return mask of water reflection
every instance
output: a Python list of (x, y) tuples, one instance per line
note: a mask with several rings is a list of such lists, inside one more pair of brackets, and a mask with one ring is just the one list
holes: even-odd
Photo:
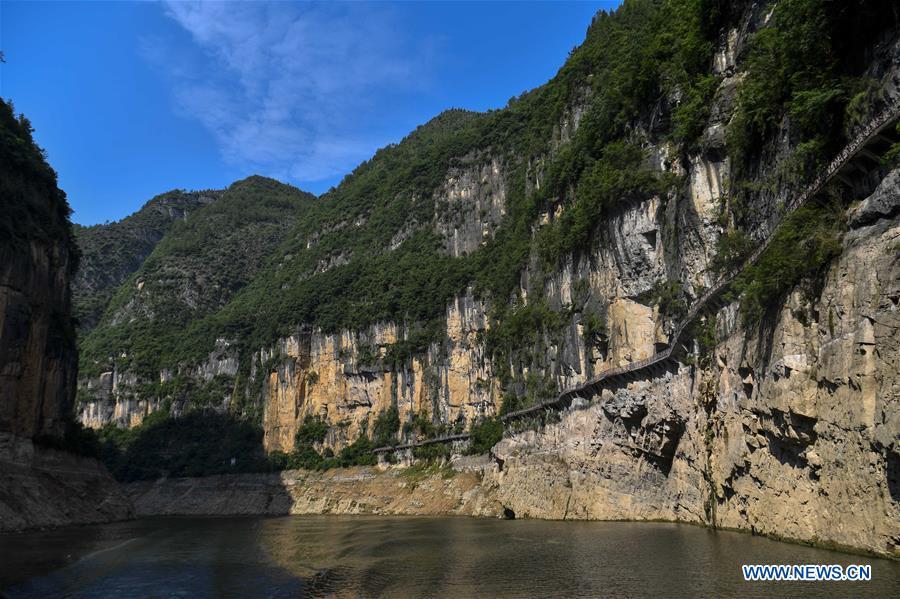
[[(0, 585), (10, 597), (66, 596), (81, 597), (140, 596), (368, 597), (373, 596), (617, 597), (774, 596), (828, 597), (842, 595), (900, 596), (900, 564), (779, 543), (756, 537), (673, 524), (604, 523), (478, 520), (461, 518), (285, 517), (266, 519), (158, 519), (26, 534), (0, 535)], [(869, 583), (744, 583), (739, 572), (741, 563), (872, 563), (874, 580)]]

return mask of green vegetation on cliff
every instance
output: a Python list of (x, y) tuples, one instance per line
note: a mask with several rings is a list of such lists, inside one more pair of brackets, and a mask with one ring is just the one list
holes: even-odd
[(488, 453), (492, 447), (502, 439), (503, 433), (503, 424), (499, 418), (485, 418), (472, 426), (470, 440), (469, 453), (474, 454), (483, 454)]
[(55, 171), (48, 165), (44, 151), (32, 139), (33, 127), (24, 115), (16, 116), (11, 102), (0, 99), (0, 215), (0, 247), (7, 251), (21, 251), (29, 242), (55, 243), (60, 240), (65, 240), (68, 253), (68, 267), (71, 273), (77, 268), (79, 253), (72, 237), (72, 226), (69, 219), (71, 211), (64, 192), (58, 188)]
[[(643, 121), (643, 138), (670, 137), (683, 144), (691, 143), (705, 114), (695, 106), (674, 109), (679, 126), (656, 130), (647, 119), (649, 109), (663, 97), (679, 94), (694, 98), (708, 93), (707, 71), (719, 14), (711, 1), (677, 0), (666, 2), (630, 1), (614, 13), (599, 13), (582, 43), (550, 83), (510, 101), (505, 109), (479, 114), (451, 109), (395, 144), (381, 150), (301, 214), (271, 260), (239, 291), (218, 309), (180, 311), (164, 317), (178, 326), (177, 338), (159, 334), (158, 326), (138, 323), (124, 327), (111, 317), (119, 310), (140, 315), (129, 302), (145, 296), (126, 284), (111, 304), (104, 322), (84, 344), (84, 368), (95, 372), (114, 349), (130, 349), (128, 361), (147, 374), (176, 362), (196, 360), (212, 350), (216, 338), (232, 339), (251, 352), (306, 324), (329, 332), (363, 328), (380, 321), (407, 323), (423, 334), (395, 357), (402, 358), (424, 349), (436, 336), (448, 300), (472, 283), (480, 294), (491, 299), (497, 319), (502, 319), (532, 248), (532, 226), (541, 211), (565, 205), (564, 217), (541, 234), (540, 246), (548, 262), (588, 248), (597, 225), (615, 204), (672, 190), (673, 181), (655, 176), (634, 140), (633, 123)], [(507, 184), (506, 217), (489, 241), (471, 255), (449, 257), (433, 224), (439, 209), (434, 196), (450, 168), (477, 163), (481, 151), (502, 159)], [(558, 153), (552, 150), (559, 128), (574, 105), (586, 107), (574, 140)], [(171, 254), (186, 232), (175, 226), (136, 276), (134, 282)], [(531, 163), (545, 162), (548, 184), (539, 191), (526, 182)], [(228, 192), (219, 202), (198, 212), (196, 222), (204, 222), (200, 215), (227, 203)], [(159, 319), (160, 313), (149, 305), (141, 309)], [(168, 296), (179, 289), (158, 289)]]
[[(735, 166), (735, 193), (730, 202), (737, 227), (748, 225), (753, 196), (778, 189), (796, 192), (846, 144), (855, 127), (868, 121), (880, 101), (874, 81), (866, 76), (871, 44), (897, 19), (895, 8), (890, 1), (847, 3), (819, 0), (781, 0), (775, 4), (769, 23), (752, 36), (746, 61), (746, 75), (739, 89), (737, 109), (728, 130), (728, 148)], [(741, 298), (741, 309), (747, 324), (757, 323), (771, 308), (780, 305), (786, 293), (801, 283), (808, 291), (824, 267), (839, 253), (846, 217), (839, 198), (833, 197), (799, 209), (786, 220), (757, 264), (745, 270), (733, 285), (732, 294)], [(730, 230), (720, 238), (712, 269), (720, 274), (739, 266), (755, 245), (751, 235), (740, 228)], [(750, 180), (753, 168), (767, 167), (765, 155), (779, 131), (787, 131), (792, 147), (791, 155), (761, 182)]]
[(817, 202), (801, 207), (782, 223), (767, 249), (756, 263), (743, 271), (733, 285), (733, 292), (741, 296), (741, 310), (747, 322), (757, 322), (773, 307), (780, 305), (772, 300), (780, 300), (792, 289), (800, 284), (809, 297), (814, 297), (815, 286), (820, 277), (822, 269), (840, 254), (842, 237), (846, 227), (846, 209), (835, 199), (828, 202)]
[(736, 114), (729, 128), (729, 149), (739, 168), (752, 161), (759, 164), (761, 151), (779, 129), (789, 123), (788, 130), (796, 149), (794, 161), (801, 174), (808, 175), (842, 147), (850, 129), (871, 117), (870, 109), (875, 105), (873, 82), (862, 75), (867, 65), (866, 46), (890, 25), (895, 7), (890, 0), (878, 0), (867, 2), (832, 2), (825, 0), (779, 0), (774, 7), (769, 23), (752, 37), (746, 62), (747, 74), (740, 87)]

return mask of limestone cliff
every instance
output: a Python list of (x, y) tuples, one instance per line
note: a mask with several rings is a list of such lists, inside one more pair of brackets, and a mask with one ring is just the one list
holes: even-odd
[[(128, 514), (129, 506), (109, 474), (95, 460), (81, 460), (45, 446), (65, 444), (71, 427), (77, 365), (74, 330), (70, 312), (69, 284), (79, 256), (71, 238), (66, 197), (56, 186), (56, 177), (31, 139), (31, 128), (25, 117), (15, 117), (11, 105), (3, 101), (0, 105), (0, 209), (2, 228), (0, 240), (0, 480), (0, 530), (122, 517)], [(66, 492), (79, 487), (80, 500), (67, 501)], [(108, 506), (98, 508), (96, 503), (110, 499)]]
[(3, 130), (2, 194), (3, 228), (0, 249), (0, 431), (19, 437), (61, 437), (65, 431), (67, 414), (71, 411), (77, 363), (74, 333), (70, 312), (70, 279), (77, 266), (78, 254), (70, 234), (69, 209), (64, 195), (56, 186), (55, 174), (46, 163), (31, 139), (30, 123), (22, 117), (15, 118), (11, 104), (4, 102), (0, 106)]
[(487, 326), (484, 304), (468, 293), (455, 299), (447, 308), (445, 342), (432, 344), (424, 355), (412, 357), (398, 365), (386, 361), (388, 349), (401, 337), (395, 325), (376, 325), (361, 334), (324, 335), (319, 332), (302, 333), (284, 340), (275, 347), (260, 353), (258, 363), (271, 366), (263, 372), (265, 405), (263, 423), (267, 450), (293, 450), (297, 427), (307, 415), (320, 416), (332, 426), (325, 446), (340, 448), (357, 438), (361, 432), (371, 433), (375, 415), (394, 405), (399, 407), (401, 422), (410, 422), (420, 413), (463, 429), (482, 415), (495, 413), (500, 403), (499, 388), (493, 377), (490, 363), (478, 338)]
[(0, 277), (0, 317), (2, 324), (0, 344), (0, 430), (27, 438), (39, 436), (60, 436), (64, 433), (66, 417), (71, 407), (77, 364), (74, 336), (69, 318), (68, 280), (72, 261), (71, 249), (64, 240), (34, 240), (14, 248), (3, 247)]

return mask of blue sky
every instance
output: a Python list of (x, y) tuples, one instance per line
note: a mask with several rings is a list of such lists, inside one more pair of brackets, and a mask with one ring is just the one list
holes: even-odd
[(137, 210), (150, 197), (173, 188), (219, 188), (253, 173), (276, 177), (319, 195), (381, 147), (397, 140), (444, 109), (456, 107), (478, 110), (502, 107), (509, 98), (552, 78), (573, 47), (580, 43), (594, 13), (617, 2), (298, 3), (85, 2), (45, 3), (3, 1), (0, 5), (0, 46), (8, 61), (0, 67), (0, 94), (31, 120), (73, 208), (75, 221), (84, 224), (117, 220)]

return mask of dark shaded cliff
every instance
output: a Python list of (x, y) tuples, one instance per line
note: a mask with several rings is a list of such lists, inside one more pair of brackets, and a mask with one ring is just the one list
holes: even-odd
[(22, 116), (16, 117), (11, 104), (0, 100), (0, 530), (122, 519), (131, 515), (130, 503), (102, 465), (92, 458), (79, 456), (61, 449), (79, 446), (79, 425), (71, 419), (77, 370), (75, 329), (70, 309), (70, 282), (78, 262), (78, 252), (74, 243), (65, 194), (57, 187), (56, 176), (32, 138), (30, 123)]
[(28, 438), (46, 436), (59, 438), (64, 435), (74, 396), (77, 361), (74, 326), (70, 312), (70, 280), (78, 265), (78, 252), (73, 240), (69, 218), (70, 210), (63, 192), (57, 188), (55, 174), (32, 139), (30, 123), (23, 117), (16, 117), (10, 104), (0, 104), (0, 252), (0, 430)]

